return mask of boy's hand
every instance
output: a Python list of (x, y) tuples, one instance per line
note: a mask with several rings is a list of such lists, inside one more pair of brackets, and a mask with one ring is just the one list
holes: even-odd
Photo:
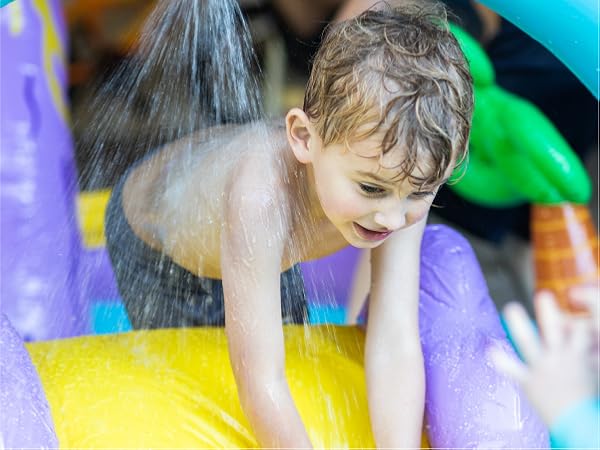
[(505, 308), (505, 320), (511, 332), (515, 346), (522, 356), (524, 363), (517, 361), (498, 349), (491, 349), (493, 361), (499, 369), (520, 383), (527, 396), (540, 413), (544, 421), (550, 426), (566, 408), (597, 394), (596, 378), (590, 353), (592, 335), (592, 321), (588, 318), (569, 316), (559, 309), (553, 296), (547, 292), (540, 292), (535, 298), (538, 321), (541, 337), (537, 333), (525, 310), (520, 304), (512, 303)]

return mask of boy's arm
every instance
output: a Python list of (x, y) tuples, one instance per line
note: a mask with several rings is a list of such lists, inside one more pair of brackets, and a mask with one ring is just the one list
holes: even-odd
[(231, 362), (242, 407), (254, 431), (260, 446), (264, 448), (303, 448), (312, 447), (290, 393), (285, 374), (284, 338), (281, 319), (280, 280), (281, 257), (282, 253), (281, 231), (276, 228), (280, 222), (275, 217), (273, 201), (268, 194), (245, 198), (234, 194), (226, 208), (226, 223), (222, 231), (221, 254), (222, 277), (224, 289), (226, 331)]
[(425, 388), (424, 364), (419, 335), (418, 314), (420, 244), (425, 224), (425, 219), (408, 228), (395, 233), (381, 246), (372, 250), (372, 283), (369, 304), (365, 356), (365, 362), (370, 416), (377, 447), (400, 448), (420, 448)]

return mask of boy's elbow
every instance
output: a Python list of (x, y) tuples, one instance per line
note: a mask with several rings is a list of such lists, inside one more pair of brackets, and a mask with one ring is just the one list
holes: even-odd
[(394, 370), (403, 370), (403, 367), (409, 366), (413, 367), (422, 366), (424, 362), (423, 353), (420, 341), (418, 337), (403, 340), (385, 345), (367, 347), (365, 354), (365, 366), (368, 371), (377, 371), (389, 369)]
[(284, 376), (268, 377), (260, 375), (244, 373), (237, 382), (238, 394), (242, 408), (248, 416), (255, 418), (254, 416), (276, 411), (279, 405), (284, 404), (286, 399), (285, 393), (287, 392), (287, 382)]
[(418, 327), (413, 327), (408, 326), (404, 327), (391, 327), (386, 331), (375, 327), (368, 330), (367, 332), (366, 353), (378, 357), (385, 358), (394, 355), (399, 355), (408, 356), (413, 355), (417, 356), (422, 354), (422, 347)]
[(422, 347), (419, 335), (417, 334), (406, 338), (401, 341), (397, 346), (395, 351), (399, 353), (408, 357), (412, 356), (422, 358)]

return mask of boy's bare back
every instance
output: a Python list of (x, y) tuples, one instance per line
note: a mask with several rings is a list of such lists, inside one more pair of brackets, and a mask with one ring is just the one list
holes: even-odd
[(225, 217), (226, 205), (261, 203), (268, 204), (270, 213), (281, 222), (281, 232), (272, 234), (273, 246), (276, 240), (282, 240), (285, 249), (281, 264), (282, 272), (300, 261), (313, 259), (333, 253), (348, 244), (337, 230), (325, 218), (319, 218), (319, 206), (314, 204), (306, 188), (306, 168), (295, 159), (285, 137), (285, 127), (256, 123), (248, 125), (220, 127), (199, 133), (161, 148), (132, 171), (125, 184), (123, 195), (123, 207), (128, 221), (137, 235), (154, 249), (166, 253), (178, 264), (196, 275), (221, 279), (221, 233), (224, 226), (237, 228), (251, 240), (255, 233), (267, 233), (266, 229), (257, 229), (233, 217)]

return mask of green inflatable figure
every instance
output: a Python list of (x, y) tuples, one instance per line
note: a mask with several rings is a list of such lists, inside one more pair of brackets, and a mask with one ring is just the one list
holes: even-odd
[(454, 172), (449, 184), (452, 189), (467, 200), (489, 207), (509, 207), (525, 203), (556, 204), (567, 202), (582, 204), (590, 200), (592, 189), (591, 182), (580, 160), (559, 132), (540, 110), (530, 103), (496, 85), (494, 69), (485, 52), (473, 38), (460, 28), (452, 25), (451, 29), (457, 38), (468, 60), (474, 81), (475, 103), (468, 161)]

